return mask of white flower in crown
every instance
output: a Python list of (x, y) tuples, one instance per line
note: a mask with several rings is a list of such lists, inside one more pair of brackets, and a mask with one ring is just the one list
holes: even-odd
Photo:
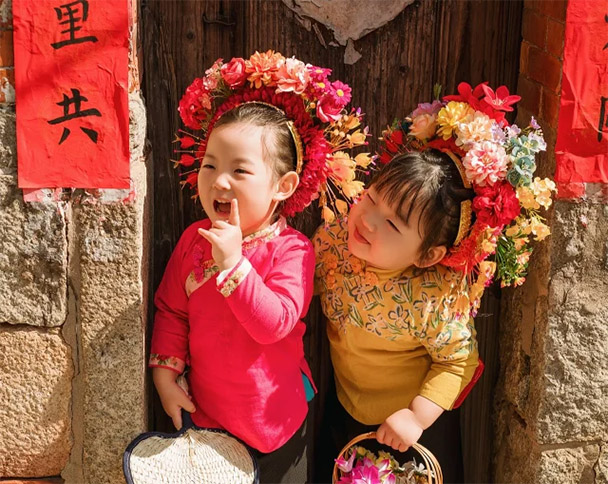
[(508, 171), (509, 157), (503, 147), (490, 141), (484, 141), (480, 143), (474, 143), (461, 161), (465, 169), (467, 178), (477, 185), (481, 187), (494, 185), (496, 182), (504, 179)]
[(456, 131), (457, 137), (455, 142), (458, 147), (466, 147), (473, 143), (480, 143), (484, 141), (489, 141), (493, 139), (493, 126), (497, 123), (483, 112), (476, 111), (471, 120), (465, 123), (458, 123)]

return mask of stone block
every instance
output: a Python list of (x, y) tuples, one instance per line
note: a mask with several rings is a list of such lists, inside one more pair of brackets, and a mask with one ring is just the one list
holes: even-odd
[(580, 447), (548, 450), (541, 453), (538, 473), (535, 479), (529, 481), (545, 484), (562, 484), (566, 483), (587, 484), (596, 484), (594, 468), (599, 455), (599, 445), (589, 445)]
[(549, 297), (549, 324), (545, 342), (546, 360), (544, 372), (545, 389), (539, 416), (539, 443), (544, 444), (563, 444), (571, 442), (608, 440), (608, 393), (608, 361), (605, 356), (608, 333), (606, 322), (608, 315), (608, 270), (603, 262), (604, 258), (605, 242), (608, 238), (608, 218), (601, 205), (584, 203), (576, 204), (557, 202), (553, 226), (551, 282)]
[(80, 302), (78, 319), (81, 326), (81, 369), (84, 412), (82, 425), (83, 431), (83, 456), (82, 465), (85, 482), (92, 484), (116, 483), (122, 480), (121, 457), (129, 441), (146, 428), (145, 377), (145, 333), (146, 317), (142, 283), (143, 244), (142, 237), (143, 216), (142, 203), (135, 203), (119, 203), (108, 205), (94, 204), (78, 206), (75, 210), (75, 228), (79, 259), (77, 263), (80, 269), (80, 282), (78, 298)]
[(60, 326), (66, 317), (67, 267), (67, 249), (66, 221), (61, 205), (55, 202), (23, 204), (22, 193), (16, 186), (15, 177), (10, 175), (0, 175), (0, 322), (38, 326)]
[(604, 444), (600, 450), (600, 454), (594, 470), (596, 477), (595, 484), (608, 484), (608, 445)]
[(0, 414), (0, 477), (30, 477), (58, 475), (68, 459), (71, 447), (71, 418), (70, 409), (73, 366), (70, 349), (61, 336), (58, 329), (44, 329), (21, 326), (0, 325)]
[(12, 0), (0, 0), (0, 28), (12, 28)]

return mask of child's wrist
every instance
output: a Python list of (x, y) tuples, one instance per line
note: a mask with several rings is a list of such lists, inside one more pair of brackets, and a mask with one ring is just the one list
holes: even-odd
[(414, 422), (413, 423), (422, 429), (425, 430), (426, 428), (420, 418), (413, 409), (409, 408), (405, 409), (404, 409), (409, 415), (410, 419)]
[(223, 271), (230, 270), (237, 266), (242, 256), (241, 254), (238, 254), (225, 259), (222, 262), (218, 263), (219, 270), (223, 272)]
[(153, 368), (153, 380), (156, 385), (162, 385), (170, 383), (176, 383), (177, 378), (179, 375), (177, 372), (167, 368), (155, 367), (157, 368)]

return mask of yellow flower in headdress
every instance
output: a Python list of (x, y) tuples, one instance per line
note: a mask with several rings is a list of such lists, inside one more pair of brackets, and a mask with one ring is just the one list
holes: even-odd
[(347, 197), (352, 198), (356, 197), (358, 194), (362, 192), (364, 187), (364, 183), (360, 181), (349, 181), (341, 185), (343, 192)]
[(323, 206), (322, 213), (322, 217), (325, 223), (330, 224), (328, 223), (332, 223), (335, 219), (335, 215), (333, 211), (328, 207), (327, 206)]
[(356, 165), (364, 169), (368, 167), (371, 162), (373, 158), (371, 157), (369, 153), (360, 153), (355, 157), (355, 161)]
[(546, 178), (541, 180), (539, 177), (536, 177), (533, 182), (531, 188), (534, 193), (536, 197), (536, 203), (542, 205), (546, 210), (552, 204), (551, 194), (552, 191), (556, 191), (556, 187), (555, 183), (551, 180)]
[(467, 122), (471, 119), (475, 112), (475, 110), (467, 103), (452, 101), (440, 110), (437, 116), (437, 122), (439, 126), (437, 133), (440, 136), (445, 140), (449, 139), (457, 128), (459, 123)]
[(537, 241), (540, 241), (547, 237), (551, 233), (549, 227), (542, 222), (538, 220), (533, 220), (531, 225), (532, 233), (537, 237), (535, 237)]
[(520, 202), (520, 205), (525, 209), (539, 209), (540, 206), (536, 199), (533, 191), (528, 187), (522, 186), (518, 186), (516, 190), (517, 197)]
[(342, 151), (336, 151), (328, 161), (328, 166), (333, 179), (338, 183), (343, 182), (349, 182), (355, 179), (355, 163), (348, 154)]

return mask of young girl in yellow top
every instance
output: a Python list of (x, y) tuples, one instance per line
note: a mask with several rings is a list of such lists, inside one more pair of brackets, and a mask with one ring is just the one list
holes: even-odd
[(536, 210), (539, 205), (519, 203), (527, 195), (546, 201), (552, 182), (532, 179), (535, 153), (546, 147), (536, 124), (523, 131), (506, 123), (504, 113), (520, 97), (508, 95), (502, 87), (495, 93), (484, 84), (474, 89), (461, 83), (459, 95), (419, 106), (405, 121), (384, 132), (385, 147), (380, 160), (386, 163), (347, 217), (320, 228), (313, 239), (317, 256), (316, 279), (324, 314), (329, 319), (327, 329), (340, 409), (326, 421), (337, 450), (357, 433), (376, 429), (378, 441), (402, 452), (419, 440), (424, 431), (466, 394), (478, 367), (478, 352), (473, 319), (484, 287), (492, 278), (497, 264), (484, 260), (498, 249), (498, 276), (505, 284), (522, 282), (530, 251), (524, 246), (532, 226), (540, 239), (547, 230)]

